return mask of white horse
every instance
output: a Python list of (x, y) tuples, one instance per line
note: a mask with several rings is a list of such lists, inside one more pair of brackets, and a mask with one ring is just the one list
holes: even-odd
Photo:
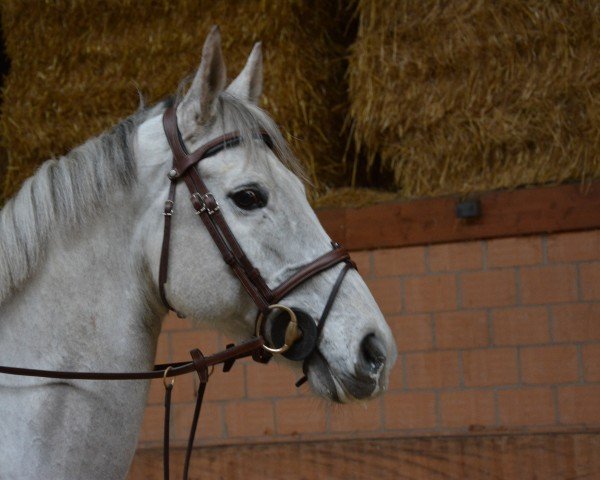
[[(97, 371), (134, 371), (151, 369), (165, 308), (160, 301), (157, 282), (162, 235), (163, 205), (167, 196), (172, 156), (161, 121), (167, 102), (142, 110), (57, 160), (48, 160), (0, 212), (0, 365), (58, 370)], [(187, 93), (180, 100), (176, 120), (189, 151), (226, 132), (266, 130), (284, 154), (278, 158), (259, 141), (249, 141), (200, 162), (199, 169), (247, 256), (258, 267), (269, 285), (277, 285), (304, 264), (331, 249), (330, 240), (308, 204), (302, 182), (293, 172), (299, 169), (285, 149), (283, 138), (267, 115), (255, 105), (262, 91), (262, 57), (259, 43), (255, 46), (242, 72), (227, 88), (219, 32), (215, 27), (206, 39), (201, 64)], [(148, 381), (102, 382), (16, 377), (0, 374), (0, 479), (124, 479), (134, 453), (148, 389)], [(319, 354), (308, 359), (307, 376), (315, 393), (340, 402), (371, 398), (386, 389), (388, 376), (397, 355), (392, 335), (370, 292), (356, 271), (349, 271), (322, 333)], [(207, 322), (242, 339), (251, 337), (257, 309), (223, 259), (187, 200), (189, 196), (181, 184), (173, 217), (169, 274), (166, 291), (170, 304), (195, 322)], [(342, 266), (338, 264), (295, 289), (285, 298), (317, 319)]]

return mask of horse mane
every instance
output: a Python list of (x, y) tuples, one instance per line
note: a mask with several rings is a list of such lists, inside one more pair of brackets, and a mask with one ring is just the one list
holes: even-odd
[(88, 222), (99, 213), (117, 188), (129, 188), (136, 180), (136, 168), (133, 150), (133, 138), (138, 125), (148, 118), (155, 109), (140, 108), (137, 112), (98, 136), (90, 139), (60, 158), (46, 160), (34, 175), (26, 180), (17, 194), (7, 202), (0, 212), (0, 303), (15, 289), (19, 288), (31, 275), (45, 256), (46, 246), (51, 238), (59, 232), (71, 232), (76, 227)]
[[(47, 160), (34, 175), (26, 180), (19, 191), (0, 211), (0, 304), (31, 276), (45, 257), (46, 246), (56, 234), (66, 234), (94, 219), (111, 202), (111, 197), (117, 189), (129, 189), (137, 179), (133, 143), (138, 126), (150, 117), (160, 114), (174, 101), (169, 99), (149, 108), (140, 108), (137, 112), (98, 136), (90, 139), (60, 158)], [(249, 149), (249, 159), (263, 158), (258, 152), (253, 134), (258, 128), (265, 131), (272, 137), (274, 150), (283, 164), (302, 179), (306, 180), (301, 165), (291, 153), (277, 126), (265, 112), (224, 92), (218, 97), (216, 119), (240, 132), (245, 148)]]

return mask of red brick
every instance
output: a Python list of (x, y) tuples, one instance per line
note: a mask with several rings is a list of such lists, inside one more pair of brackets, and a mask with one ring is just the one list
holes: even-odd
[(224, 348), (224, 345), (220, 345), (219, 340), (218, 332), (211, 330), (192, 330), (181, 332), (170, 332), (171, 343), (171, 347), (175, 360), (189, 360), (190, 356), (189, 351), (195, 348), (199, 348), (206, 356), (212, 354)]
[(594, 344), (592, 345), (586, 345), (582, 347), (582, 351), (584, 368), (584, 379), (588, 382), (600, 382), (600, 344)]
[[(216, 400), (237, 399), (245, 397), (245, 385), (244, 366), (235, 364), (231, 371), (226, 373), (218, 366), (216, 366), (210, 378), (210, 381), (207, 387), (205, 397), (209, 400)], [(197, 386), (198, 381), (197, 376), (192, 378), (194, 378)]]
[(402, 307), (402, 297), (401, 280), (398, 278), (376, 278), (367, 280), (367, 284), (373, 295), (379, 307), (383, 313), (397, 313), (401, 311)]
[(163, 440), (164, 411), (164, 407), (160, 406), (149, 406), (145, 409), (139, 437), (139, 442), (153, 442)]
[(600, 261), (595, 263), (585, 264), (580, 265), (580, 279), (582, 294), (584, 300), (600, 300)]
[(550, 388), (524, 388), (520, 389), (502, 390), (498, 392), (498, 409), (500, 422), (502, 426), (520, 426), (549, 425), (555, 423), (555, 407), (552, 392)]
[(552, 262), (570, 262), (600, 259), (600, 230), (590, 231), (566, 233), (548, 236), (547, 249), (548, 260)]
[(149, 405), (162, 404), (164, 401), (164, 388), (163, 384), (162, 379), (155, 379), (150, 382), (150, 385), (146, 404)]
[(243, 401), (226, 403), (225, 412), (226, 423), (228, 436), (233, 437), (238, 437), (272, 435), (275, 430), (273, 406), (272, 401)]
[(191, 321), (185, 318), (179, 318), (174, 312), (169, 312), (167, 316), (164, 318), (162, 326), (162, 331), (170, 331), (185, 330), (189, 330), (194, 328)]
[(487, 264), (489, 268), (525, 265), (533, 265), (541, 263), (543, 259), (541, 239), (538, 235), (529, 237), (517, 237), (491, 240), (487, 242)]
[[(188, 374), (176, 377), (172, 393), (172, 401), (176, 403), (194, 402), (196, 398), (197, 390), (196, 376), (192, 374)], [(164, 386), (161, 378), (159, 381), (159, 387), (162, 391), (163, 400), (164, 402)]]
[(526, 347), (521, 350), (521, 378), (524, 383), (535, 384), (552, 384), (577, 381), (579, 376), (578, 372), (577, 351), (575, 346), (561, 346)]
[(287, 435), (296, 435), (306, 433), (326, 432), (326, 417), (323, 403), (314, 398), (293, 398), (277, 400), (275, 408), (277, 423), (277, 433)]
[(403, 361), (403, 356), (399, 355), (397, 359), (395, 364), (391, 370), (389, 375), (389, 379), (388, 388), (391, 389), (399, 389), (404, 388), (403, 367), (402, 363)]
[(437, 313), (435, 317), (436, 347), (441, 348), (469, 348), (480, 347), (488, 345), (489, 341), (487, 318), (486, 312), (482, 311), (459, 311), (459, 312)]
[(381, 424), (382, 410), (380, 401), (376, 400), (375, 401), (347, 404), (349, 405), (332, 405), (330, 417), (330, 427), (332, 431), (338, 432), (376, 431), (381, 429)]
[(407, 278), (405, 281), (405, 298), (407, 311), (412, 312), (431, 312), (449, 310), (454, 310), (456, 307), (456, 283), (454, 275), (434, 275), (425, 277)]
[(394, 316), (387, 319), (393, 333), (397, 348), (399, 352), (431, 349), (433, 344), (430, 315), (421, 314), (420, 315), (398, 316)]
[(250, 398), (281, 397), (292, 397), (297, 395), (297, 390), (294, 384), (296, 380), (302, 376), (300, 371), (276, 364), (272, 361), (269, 365), (265, 365), (256, 363), (251, 363), (245, 366), (246, 370), (247, 393)]
[(499, 345), (521, 345), (528, 344), (545, 343), (549, 341), (548, 318), (548, 313), (546, 307), (518, 307), (509, 309), (495, 310), (492, 314), (494, 344)]
[(515, 272), (511, 269), (508, 270), (488, 271), (468, 273), (461, 274), (462, 303), (463, 307), (470, 308), (507, 306), (516, 304), (516, 295)]
[(459, 379), (458, 356), (456, 352), (446, 351), (440, 351), (438, 352), (414, 353), (406, 354), (406, 361), (407, 379), (408, 387), (412, 389), (421, 388), (430, 388), (453, 387), (459, 385)]
[(352, 259), (357, 266), (359, 272), (365, 279), (372, 275), (371, 258), (371, 251), (354, 251), (351, 255)]
[(521, 297), (524, 304), (540, 304), (555, 303), (573, 301), (577, 300), (576, 279), (576, 268), (572, 265), (552, 265), (554, 266), (534, 267), (521, 269), (520, 275), (521, 283)]
[(579, 304), (558, 305), (553, 307), (554, 321), (554, 339), (557, 341), (579, 341), (600, 340), (600, 303), (592, 304), (579, 303)]
[(441, 419), (442, 426), (449, 427), (466, 427), (464, 428), (492, 425), (495, 423), (495, 414), (494, 397), (492, 391), (480, 391), (469, 390), (463, 391), (442, 392), (440, 396), (441, 404)]
[(380, 250), (373, 251), (374, 270), (375, 276), (397, 276), (401, 275), (425, 273), (425, 259), (424, 255), (425, 249), (420, 247), (410, 247)]
[(511, 348), (499, 348), (497, 349), (475, 350), (464, 351), (462, 357), (463, 363), (464, 381), (466, 386), (489, 386), (508, 385), (518, 383), (517, 359), (516, 350)]
[(163, 333), (159, 335), (157, 344), (157, 348), (155, 356), (155, 363), (167, 363), (171, 361), (170, 349), (169, 346), (169, 333)]
[[(223, 422), (221, 408), (219, 403), (204, 401), (202, 407), (201, 415), (198, 423), (196, 439), (217, 439), (223, 437)], [(187, 442), (193, 417), (195, 404), (174, 405), (172, 421), (174, 430), (173, 431), (174, 440), (181, 444)]]
[(402, 369), (403, 356), (399, 354), (394, 366), (390, 372), (390, 375), (388, 383), (388, 388), (391, 390), (400, 389), (404, 387), (403, 368)]
[(566, 424), (582, 424), (586, 426), (593, 426), (597, 427), (600, 423), (600, 385), (585, 385), (583, 386), (567, 386), (559, 388), (558, 395), (560, 418), (561, 423)]
[[(220, 332), (219, 338), (221, 342), (217, 345), (219, 350), (223, 350), (226, 345), (231, 344), (240, 344), (240, 338), (236, 336), (231, 336), (225, 332)], [(250, 361), (252, 361), (247, 358), (236, 361), (244, 363)], [(246, 335), (242, 338), (246, 339), (249, 337)]]
[(481, 269), (483, 265), (483, 256), (481, 242), (462, 242), (456, 243), (434, 245), (429, 247), (429, 264), (432, 271), (456, 271)]
[(406, 429), (428, 429), (436, 427), (436, 418), (435, 393), (424, 392), (426, 393), (389, 393), (384, 396), (384, 408), (386, 421), (385, 425), (387, 429), (405, 430)]

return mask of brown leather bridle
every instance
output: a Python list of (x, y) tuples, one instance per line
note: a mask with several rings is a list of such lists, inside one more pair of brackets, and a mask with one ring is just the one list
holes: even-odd
[[(196, 167), (199, 162), (227, 148), (232, 148), (243, 142), (238, 132), (223, 135), (205, 144), (192, 153), (188, 153), (177, 126), (176, 105), (171, 105), (163, 114), (163, 126), (173, 154), (173, 167), (168, 174), (170, 182), (169, 192), (164, 211), (164, 231), (159, 270), (159, 291), (161, 299), (168, 309), (175, 311), (168, 302), (165, 289), (168, 273), (171, 222), (174, 210), (176, 186), (179, 181), (183, 181), (189, 189), (191, 204), (207, 229), (225, 261), (231, 268), (258, 308), (254, 336), (248, 340), (237, 345), (229, 344), (225, 350), (206, 357), (198, 348), (191, 350), (192, 361), (155, 365), (154, 370), (145, 372), (94, 372), (60, 371), (0, 366), (0, 373), (22, 376), (79, 380), (135, 380), (163, 378), (165, 389), (165, 411), (163, 445), (163, 463), (164, 479), (169, 480), (169, 443), (171, 395), (175, 376), (196, 371), (200, 380), (184, 463), (183, 479), (187, 480), (192, 450), (206, 385), (215, 365), (223, 364), (223, 371), (228, 373), (236, 360), (249, 356), (261, 363), (267, 363), (274, 353), (279, 353), (292, 360), (303, 361), (303, 369), (306, 374), (307, 360), (317, 348), (322, 331), (345, 276), (351, 268), (356, 268), (347, 251), (337, 243), (332, 242), (333, 249), (305, 265), (294, 274), (274, 289), (270, 288), (260, 273), (244, 253), (224, 218), (216, 198), (207, 188)], [(312, 277), (342, 262), (344, 266), (335, 281), (318, 322), (299, 309), (288, 307), (277, 303), (294, 289)], [(279, 316), (272, 320), (281, 328), (274, 330), (273, 338), (280, 338), (281, 346), (267, 346), (263, 337), (264, 323), (272, 310), (278, 310), (288, 315), (288, 322), (283, 326)], [(266, 132), (260, 131), (253, 134), (273, 150), (272, 141)], [(307, 381), (305, 376), (297, 382), (297, 386)]]
[[(270, 353), (282, 353), (294, 360), (305, 360), (314, 350), (331, 305), (325, 311), (317, 325), (302, 312), (300, 326), (297, 313), (301, 311), (278, 304), (281, 299), (307, 280), (341, 262), (345, 263), (338, 280), (335, 284), (327, 304), (333, 303), (345, 274), (351, 268), (356, 268), (346, 249), (332, 242), (333, 249), (305, 265), (274, 289), (269, 287), (259, 271), (247, 257), (228, 225), (214, 195), (209, 191), (196, 166), (199, 162), (224, 150), (239, 145), (243, 140), (238, 132), (228, 133), (206, 143), (192, 153), (188, 153), (179, 130), (176, 116), (177, 104), (168, 107), (163, 116), (164, 130), (173, 155), (173, 166), (168, 175), (171, 182), (164, 211), (165, 221), (159, 273), (159, 287), (161, 299), (167, 308), (174, 310), (168, 301), (165, 289), (168, 273), (169, 251), (171, 224), (177, 183), (182, 180), (189, 190), (191, 202), (196, 213), (201, 219), (225, 261), (231, 268), (258, 308), (255, 332), (257, 336), (263, 334), (264, 320), (273, 309), (287, 313), (289, 320), (285, 329), (283, 346), (263, 346)], [(273, 151), (273, 142), (265, 131), (256, 131), (253, 136), (262, 141)], [(296, 341), (306, 341), (311, 329), (310, 340), (312, 344), (303, 346), (302, 351), (288, 352)]]

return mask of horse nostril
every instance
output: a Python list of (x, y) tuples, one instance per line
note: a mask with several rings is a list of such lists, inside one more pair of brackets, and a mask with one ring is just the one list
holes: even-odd
[(385, 347), (381, 341), (372, 333), (364, 337), (361, 343), (360, 350), (362, 362), (361, 362), (366, 370), (371, 373), (378, 373), (386, 361), (386, 352)]

